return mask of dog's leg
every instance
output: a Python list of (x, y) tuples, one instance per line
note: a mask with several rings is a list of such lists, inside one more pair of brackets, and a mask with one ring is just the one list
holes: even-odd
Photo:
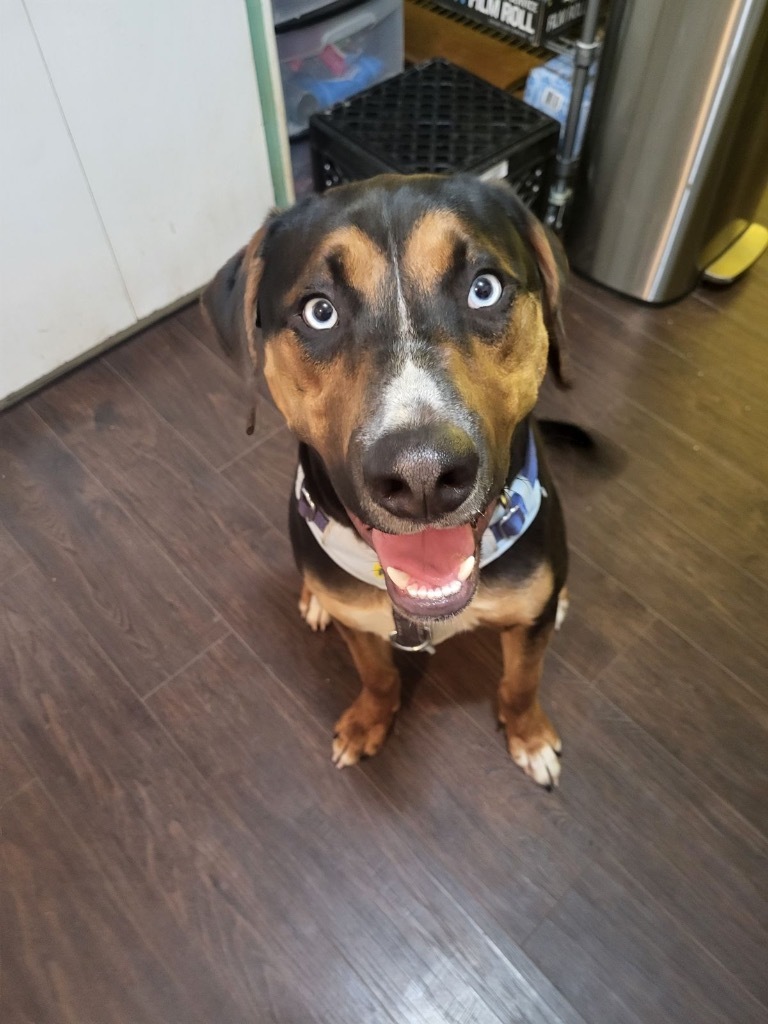
[(299, 603), (299, 609), (302, 617), (313, 632), (324, 631), (331, 622), (331, 618), (311, 589), (305, 582), (302, 587)]
[(503, 675), (499, 688), (498, 720), (505, 726), (508, 748), (513, 760), (538, 784), (550, 788), (557, 785), (560, 772), (559, 757), (562, 745), (557, 733), (538, 702), (538, 690), (546, 647), (553, 627), (551, 623), (534, 627), (514, 626), (503, 631), (501, 638), (503, 661)]
[(400, 678), (394, 665), (391, 644), (374, 634), (351, 629), (334, 620), (349, 649), (362, 682), (362, 692), (336, 723), (332, 752), (333, 762), (340, 768), (355, 764), (363, 756), (371, 756), (379, 750), (387, 735), (400, 701)]

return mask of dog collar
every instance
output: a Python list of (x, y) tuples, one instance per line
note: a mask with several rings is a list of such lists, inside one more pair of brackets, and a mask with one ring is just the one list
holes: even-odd
[[(547, 496), (538, 479), (538, 460), (533, 431), (529, 430), (528, 443), (525, 462), (520, 472), (502, 491), (480, 543), (480, 565), (481, 569), (505, 553), (528, 529), (538, 514), (542, 498)], [(365, 583), (385, 589), (384, 571), (377, 559), (375, 551), (362, 539), (354, 528), (343, 524), (327, 515), (312, 498), (306, 486), (303, 469), (299, 464), (295, 482), (295, 493), (299, 512), (307, 523), (316, 540), (334, 562), (346, 572)]]

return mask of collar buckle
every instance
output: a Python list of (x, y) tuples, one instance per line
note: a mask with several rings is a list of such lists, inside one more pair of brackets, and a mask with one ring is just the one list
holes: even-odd
[(325, 531), (330, 521), (329, 517), (316, 504), (313, 500), (306, 487), (302, 484), (299, 491), (298, 498), (298, 510), (302, 517), (308, 522), (316, 524), (321, 531)]
[(525, 505), (520, 495), (516, 492), (505, 489), (499, 499), (499, 504), (504, 511), (498, 519), (490, 524), (490, 530), (497, 542), (501, 541), (506, 538), (514, 538), (521, 532), (527, 514)]

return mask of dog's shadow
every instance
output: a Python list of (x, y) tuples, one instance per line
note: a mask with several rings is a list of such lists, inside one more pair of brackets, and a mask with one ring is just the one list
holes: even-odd
[(473, 633), (461, 634), (448, 640), (432, 653), (411, 654), (395, 652), (395, 662), (402, 679), (401, 705), (404, 710), (417, 709), (421, 702), (433, 707), (472, 704), (487, 702), (493, 698), (501, 675), (501, 660), (498, 636), (490, 631), (478, 630)]

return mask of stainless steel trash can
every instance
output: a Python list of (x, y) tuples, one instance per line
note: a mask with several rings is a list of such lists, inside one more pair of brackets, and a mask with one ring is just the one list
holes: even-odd
[(613, 0), (566, 241), (570, 261), (577, 271), (621, 293), (653, 304), (679, 299), (695, 286), (704, 268), (724, 252), (749, 227), (768, 179), (768, 0)]

